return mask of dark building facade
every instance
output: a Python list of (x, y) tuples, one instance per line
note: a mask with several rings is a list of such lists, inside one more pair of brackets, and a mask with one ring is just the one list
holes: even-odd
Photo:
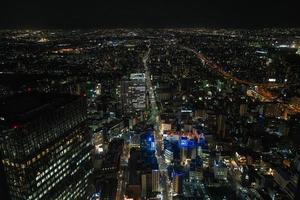
[[(1, 162), (0, 165), (0, 190), (1, 198), (6, 200), (10, 200), (9, 194), (8, 187), (6, 179), (6, 174), (5, 176), (4, 168)], [(1, 157), (0, 159), (2, 160)]]
[(86, 98), (78, 96), (51, 94), (30, 93), (12, 96), (1, 101), (0, 109), (1, 117), (0, 127), (1, 133), (0, 137), (2, 161), (6, 175), (11, 200), (28, 199), (87, 199), (88, 178), (91, 173), (90, 157), (91, 149), (90, 139), (87, 133), (85, 124), (86, 118)]

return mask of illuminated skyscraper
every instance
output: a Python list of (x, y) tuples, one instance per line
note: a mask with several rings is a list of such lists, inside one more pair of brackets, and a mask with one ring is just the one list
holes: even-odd
[(147, 197), (150, 197), (152, 192), (152, 176), (151, 172), (143, 172), (143, 174), (141, 176), (141, 195), (142, 199), (150, 199)]
[(1, 118), (0, 127), (1, 133), (0, 137), (2, 161), (7, 178), (10, 194), (12, 200), (49, 199), (87, 199), (87, 194), (88, 178), (91, 173), (90, 160), (91, 145), (89, 136), (87, 134), (85, 125), (86, 115), (86, 99), (82, 97), (67, 95), (39, 94), (22, 94), (10, 97), (2, 101), (0, 107)]
[(184, 174), (182, 173), (180, 173), (173, 171), (172, 174), (173, 191), (173, 192), (178, 195), (182, 194), (183, 190), (183, 178)]
[(130, 79), (128, 81), (127, 79), (122, 81), (121, 90), (122, 99), (123, 111), (125, 113), (133, 113), (142, 111), (146, 109), (147, 105), (146, 85), (145, 78), (145, 74), (143, 73), (135, 73), (137, 74), (132, 74), (130, 75)]
[(161, 191), (160, 186), (160, 171), (158, 170), (152, 170), (152, 192), (159, 192)]

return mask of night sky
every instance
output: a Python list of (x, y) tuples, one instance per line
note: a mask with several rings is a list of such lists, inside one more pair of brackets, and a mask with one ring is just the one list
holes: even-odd
[(296, 1), (288, 0), (260, 0), (242, 0), (238, 1), (234, 0), (202, 0), (194, 1), (184, 0), (180, 1), (134, 0), (112, 1), (102, 0), (95, 1), (93, 0), (69, 1), (63, 0), (59, 1), (55, 0), (41, 0), (37, 1), (29, 0), (4, 0), (0, 6), (0, 28), (94, 28), (139, 27), (143, 28), (148, 27), (221, 27), (244, 28), (279, 27), (300, 27), (300, 21), (299, 10)]

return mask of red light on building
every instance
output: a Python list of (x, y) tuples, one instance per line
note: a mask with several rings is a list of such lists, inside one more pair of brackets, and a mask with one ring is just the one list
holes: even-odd
[(21, 127), (21, 125), (19, 124), (14, 123), (10, 126), (14, 129), (17, 129)]

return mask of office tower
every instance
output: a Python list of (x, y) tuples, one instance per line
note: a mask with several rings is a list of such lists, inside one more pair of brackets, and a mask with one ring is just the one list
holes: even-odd
[(172, 162), (174, 158), (174, 154), (172, 150), (173, 149), (165, 149), (164, 152), (164, 156), (165, 160), (167, 163), (171, 163)]
[(124, 150), (124, 140), (120, 139), (113, 139), (109, 144), (107, 152), (108, 152), (103, 159), (100, 170), (95, 170), (94, 176), (95, 186), (95, 190), (96, 188), (95, 194), (99, 194), (99, 198), (104, 200), (117, 199), (120, 197), (119, 188), (118, 184), (120, 184), (118, 177), (119, 172), (120, 174), (121, 157)]
[(146, 198), (147, 194), (147, 174), (142, 174), (141, 177), (142, 181), (141, 179), (142, 194), (141, 193), (142, 197), (142, 198)]
[(20, 94), (9, 97), (3, 100), (0, 106), (1, 120), (0, 125), (1, 133), (0, 137), (2, 161), (7, 178), (10, 194), (12, 200), (49, 199), (87, 199), (87, 194), (88, 178), (91, 173), (90, 160), (90, 156), (91, 148), (90, 139), (86, 131), (85, 123), (86, 117), (86, 99), (81, 96), (77, 96), (57, 94), (49, 94), (32, 93), (28, 94)]
[(145, 74), (143, 73), (136, 73), (130, 75), (130, 80), (126, 79), (122, 80), (121, 89), (122, 102), (123, 108), (123, 112), (128, 114), (129, 113), (133, 113), (140, 112), (145, 110), (147, 106), (147, 100), (146, 89)]
[(142, 199), (149, 199), (152, 195), (152, 175), (151, 171), (144, 171), (141, 175), (141, 195)]
[(141, 177), (141, 196), (142, 198), (146, 198), (147, 194), (147, 175), (146, 174), (142, 174)]
[(141, 183), (142, 181), (140, 173), (139, 173), (141, 168), (140, 167), (142, 161), (141, 157), (141, 153), (139, 149), (135, 148), (132, 148), (130, 151), (130, 157), (128, 163), (128, 174), (129, 172), (128, 178), (128, 182), (126, 190), (126, 194), (128, 198), (139, 199), (141, 196)]
[(152, 192), (159, 192), (161, 191), (160, 186), (160, 174), (159, 170), (152, 170)]
[(174, 193), (179, 195), (182, 194), (183, 190), (183, 175), (185, 174), (181, 173), (173, 172), (172, 177), (173, 189)]
[(223, 180), (227, 179), (228, 172), (228, 168), (226, 166), (223, 162), (215, 161), (214, 162), (214, 168), (213, 166), (214, 172), (214, 176), (216, 179)]

